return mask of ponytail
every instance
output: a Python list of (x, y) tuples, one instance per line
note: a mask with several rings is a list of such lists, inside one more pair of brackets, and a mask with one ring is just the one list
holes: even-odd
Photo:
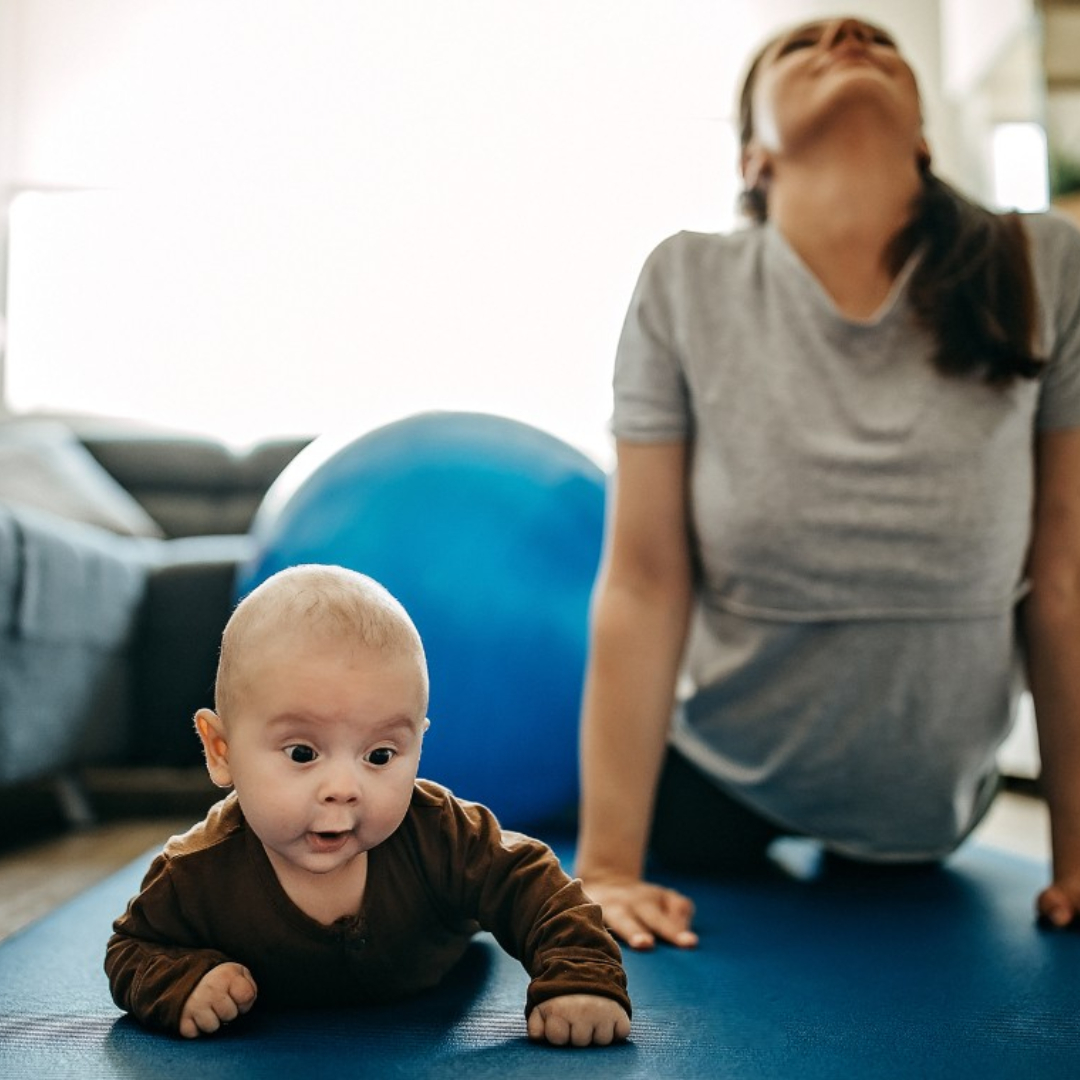
[(932, 362), (946, 376), (980, 376), (991, 385), (1005, 387), (1018, 378), (1037, 378), (1042, 372), (1046, 359), (1034, 355), (1036, 297), (1026, 235), (1018, 213), (996, 214), (972, 202), (927, 170), (912, 220), (894, 239), (886, 255), (890, 271), (896, 275), (916, 248), (922, 251), (908, 287), (910, 299), (919, 322), (934, 335), (937, 346)]

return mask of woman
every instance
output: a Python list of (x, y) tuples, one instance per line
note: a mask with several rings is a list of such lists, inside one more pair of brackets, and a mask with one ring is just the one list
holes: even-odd
[(714, 872), (755, 857), (779, 834), (809, 834), (843, 857), (881, 863), (935, 863), (953, 850), (979, 821), (995, 795), (995, 751), (1008, 730), (1020, 687), (1022, 625), (1053, 831), (1053, 881), (1038, 897), (1039, 912), (1051, 925), (1066, 926), (1080, 914), (1080, 294), (1080, 236), (1061, 219), (992, 215), (960, 198), (932, 174), (915, 78), (888, 34), (855, 18), (836, 18), (807, 25), (769, 42), (751, 68), (742, 96), (742, 168), (751, 227), (726, 236), (682, 234), (662, 243), (646, 263), (628, 313), (616, 364), (614, 421), (618, 458), (604, 562), (596, 592), (583, 713), (583, 792), (578, 871), (614, 931), (633, 948), (695, 944), (691, 899), (644, 880), (646, 853), (684, 870)]

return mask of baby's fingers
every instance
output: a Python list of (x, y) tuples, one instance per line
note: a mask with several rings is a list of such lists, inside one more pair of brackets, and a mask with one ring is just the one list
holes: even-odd
[(535, 1041), (546, 1041), (552, 1045), (563, 1046), (569, 1042), (570, 1038), (571, 1026), (568, 1020), (560, 1016), (545, 1016), (541, 1008), (535, 1008), (529, 1016), (527, 1024), (528, 1036)]
[(179, 1026), (179, 1032), (182, 1037), (188, 1039), (196, 1038), (201, 1033), (193, 1017), (190, 1013), (185, 1012), (180, 1021)]
[(194, 1038), (202, 1034), (211, 1034), (250, 1010), (257, 996), (257, 987), (248, 969), (236, 963), (226, 963), (210, 970), (200, 981), (185, 1003), (179, 1023), (179, 1033), (186, 1038)]
[(597, 1022), (592, 1029), (591, 1042), (596, 1045), (607, 1046), (616, 1041), (622, 1041), (628, 1038), (630, 1034), (630, 1020), (624, 1012), (618, 1020), (605, 1020)]
[[(538, 1040), (543, 1040), (554, 1046), (572, 1045), (576, 1047), (589, 1046), (593, 1041), (593, 1028), (591, 1024), (579, 1022), (571, 1022), (568, 1018), (558, 1015), (538, 1016), (541, 1010), (535, 1010), (529, 1017), (528, 1027), (529, 1037)], [(538, 1020), (533, 1020), (539, 1016)]]
[(591, 1045), (608, 1046), (617, 1039), (626, 1039), (630, 1033), (630, 1018), (621, 1005), (609, 999), (587, 994), (572, 994), (552, 998), (534, 1008), (529, 1015), (527, 1023), (528, 1036), (535, 1041), (545, 1040), (552, 1045), (583, 1047)]
[(238, 966), (238, 970), (230, 982), (228, 988), (229, 996), (235, 1004), (239, 1014), (246, 1014), (251, 1008), (256, 1000), (257, 990), (254, 980), (247, 968)]
[[(193, 1003), (186, 1009), (180, 1023), (180, 1034), (186, 1038), (194, 1038), (200, 1035), (211, 1034), (219, 1030), (223, 1022), (229, 1022), (219, 1015), (214, 1003), (208, 1002)], [(232, 1006), (232, 1019), (236, 1014), (236, 1006), (230, 1002)]]

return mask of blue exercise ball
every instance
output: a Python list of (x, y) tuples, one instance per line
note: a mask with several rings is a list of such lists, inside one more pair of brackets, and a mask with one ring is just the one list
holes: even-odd
[(239, 575), (238, 597), (281, 569), (304, 563), (338, 564), (364, 573), (384, 584), (409, 611), (424, 641), (431, 676), (430, 728), (425, 738), (420, 774), (448, 786), (462, 797), (487, 804), (508, 827), (522, 828), (555, 819), (575, 805), (578, 789), (577, 730), (586, 651), (588, 605), (601, 551), (605, 487), (603, 471), (585, 455), (549, 433), (507, 418), (477, 413), (426, 413), (407, 418), (345, 442), (319, 438), (297, 457), (269, 492), (252, 525), (258, 553)]

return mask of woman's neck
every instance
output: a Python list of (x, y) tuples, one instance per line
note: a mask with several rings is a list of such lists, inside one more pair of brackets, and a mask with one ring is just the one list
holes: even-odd
[(868, 319), (877, 312), (890, 292), (896, 275), (886, 259), (889, 246), (909, 219), (922, 184), (914, 157), (899, 156), (888, 147), (869, 151), (864, 143), (853, 153), (837, 153), (778, 163), (768, 195), (770, 220), (815, 275), (843, 314), (854, 319)]

